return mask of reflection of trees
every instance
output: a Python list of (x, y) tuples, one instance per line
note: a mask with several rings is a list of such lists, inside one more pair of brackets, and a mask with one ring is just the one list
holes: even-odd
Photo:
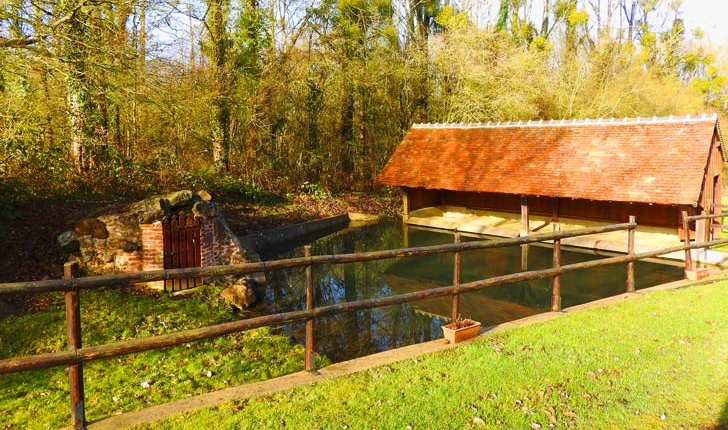
[[(426, 301), (348, 313), (317, 319), (315, 323), (315, 350), (335, 361), (339, 361), (428, 340), (440, 334), (441, 319), (435, 315), (449, 316), (449, 298), (441, 298), (436, 305)], [(453, 254), (437, 254), (394, 260), (384, 260), (338, 265), (317, 266), (313, 268), (316, 306), (388, 296), (402, 292), (402, 288), (422, 289), (452, 284)], [(546, 310), (550, 302), (550, 279), (545, 279), (492, 287), (480, 292), (465, 293), (461, 299), (461, 309), (487, 325), (499, 323)], [(404, 247), (403, 230), (399, 225), (381, 224), (337, 234), (313, 243), (313, 255), (347, 254)], [(621, 293), (625, 289), (626, 269), (622, 266), (606, 266), (587, 271), (565, 274), (562, 278), (562, 303), (567, 306)], [(303, 268), (269, 272), (264, 304), (253, 309), (254, 315), (305, 309), (305, 277)], [(463, 252), (461, 282), (468, 282), (521, 271), (521, 247), (513, 247)], [(681, 278), (682, 272), (679, 268), (652, 263), (636, 262), (636, 286), (642, 288)], [(452, 235), (419, 230), (409, 230), (409, 246), (414, 247), (448, 243), (452, 242)], [(552, 248), (538, 245), (529, 247), (529, 269), (534, 270), (552, 267)], [(568, 264), (600, 258), (594, 254), (564, 251), (561, 263)], [(285, 328), (291, 336), (302, 342), (304, 338), (304, 324)], [(300, 249), (279, 258), (302, 256)]]
[[(430, 339), (429, 318), (415, 314), (405, 305), (353, 312), (322, 318), (315, 322), (315, 340), (317, 352), (325, 354), (336, 361), (372, 353)], [(393, 262), (391, 259), (358, 263), (314, 267), (313, 274), (317, 306), (392, 295), (390, 289), (380, 276)], [(314, 255), (354, 253), (374, 250), (399, 248), (403, 246), (402, 229), (384, 224), (350, 231), (314, 242), (312, 251)], [(272, 313), (305, 308), (305, 278), (303, 269), (291, 269), (269, 273), (265, 296), (266, 304), (255, 310), (256, 313)], [(304, 339), (302, 324), (288, 329), (291, 336), (299, 340)], [(296, 250), (280, 258), (302, 256), (302, 250)]]

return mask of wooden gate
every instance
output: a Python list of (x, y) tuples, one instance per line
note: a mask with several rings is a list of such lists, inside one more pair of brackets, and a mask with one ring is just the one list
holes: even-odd
[[(181, 213), (175, 216), (168, 217), (163, 220), (164, 264), (164, 269), (175, 269), (195, 267), (201, 267), (200, 238), (200, 219)], [(195, 287), (202, 284), (201, 278), (180, 278), (182, 279), (165, 280), (165, 290), (174, 292)]]

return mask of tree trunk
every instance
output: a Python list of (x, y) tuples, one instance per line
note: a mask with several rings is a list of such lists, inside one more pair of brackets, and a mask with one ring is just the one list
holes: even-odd
[(213, 161), (217, 169), (222, 172), (230, 172), (229, 158), (230, 144), (231, 108), (229, 99), (234, 83), (234, 71), (229, 69), (228, 47), (231, 43), (226, 23), (229, 12), (229, 2), (225, 0), (208, 0), (208, 22), (207, 26), (209, 33), (211, 47), (210, 52), (214, 92), (213, 101), (213, 112), (211, 138)]

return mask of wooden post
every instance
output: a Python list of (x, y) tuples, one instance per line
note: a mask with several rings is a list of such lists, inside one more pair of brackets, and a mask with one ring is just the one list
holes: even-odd
[[(521, 222), (519, 234), (521, 237), (529, 235), (530, 231), (529, 213), (528, 200), (526, 196), (522, 194), (521, 199)], [(529, 245), (525, 244), (521, 246), (521, 271), (528, 271), (528, 257)]]
[[(552, 291), (551, 310), (554, 312), (561, 312), (561, 275), (555, 275), (552, 279)], [(561, 265), (561, 243), (560, 239), (554, 239), (553, 263), (553, 267), (558, 269)]]
[(404, 190), (404, 192), (402, 198), (403, 205), (402, 212), (402, 218), (404, 222), (408, 221), (410, 208), (408, 196), (408, 190)]
[(551, 222), (553, 231), (560, 231), (560, 199), (557, 197), (553, 198), (552, 213)]
[[(685, 246), (689, 246), (690, 242), (690, 232), (689, 228), (688, 215), (687, 211), (682, 211), (682, 215), (684, 238)], [(685, 272), (692, 270), (692, 257), (690, 249), (685, 249)]]
[[(695, 242), (705, 242), (709, 240), (709, 218), (704, 219), (696, 220), (696, 231)], [(696, 250), (697, 261), (694, 261), (694, 269), (699, 270), (701, 265), (701, 261), (704, 263), (706, 255), (706, 248), (701, 248)], [(701, 216), (707, 216), (706, 210), (701, 211)], [(705, 264), (702, 264), (703, 268), (706, 268)]]
[[(306, 320), (305, 349), (305, 370), (309, 372), (315, 372), (314, 347), (314, 323), (313, 318)], [(312, 278), (312, 268), (311, 264), (308, 264), (305, 269), (306, 289), (306, 309), (310, 310), (314, 308), (314, 294)], [(312, 247), (309, 244), (304, 247), (304, 255), (307, 257), (311, 257), (311, 251)]]
[[(453, 284), (455, 286), (460, 285), (461, 259), (461, 252), (457, 250), (454, 254)], [(452, 297), (452, 301), (451, 318), (452, 322), (455, 322), (459, 316), (460, 295), (456, 293)], [(461, 241), (460, 234), (456, 232), (454, 236), (454, 243), (458, 244)]]
[(403, 221), (402, 225), (403, 229), (403, 247), (405, 248), (409, 248), (409, 227), (407, 223)]
[(521, 199), (521, 224), (520, 229), (519, 236), (527, 236), (530, 230), (529, 221), (529, 215), (528, 200), (526, 196), (522, 194)]
[[(72, 426), (76, 429), (85, 429), (85, 416), (84, 395), (83, 372), (82, 364), (75, 364), (67, 367), (69, 379), (71, 414)], [(80, 300), (78, 291), (65, 291), (66, 316), (68, 345), (68, 350), (73, 351), (82, 348), (81, 335)], [(69, 279), (76, 277), (79, 267), (78, 262), (68, 262), (64, 264), (64, 278)]]
[(521, 271), (527, 271), (528, 269), (528, 263), (529, 245), (527, 244), (523, 244), (525, 245), (521, 245)]
[[(627, 263), (627, 274), (626, 289), (629, 294), (635, 291), (634, 274), (634, 268), (635, 264), (633, 260)], [(628, 231), (628, 254), (630, 255), (634, 254), (635, 228), (630, 228)], [(635, 216), (629, 216), (629, 222), (633, 223), (637, 222)]]

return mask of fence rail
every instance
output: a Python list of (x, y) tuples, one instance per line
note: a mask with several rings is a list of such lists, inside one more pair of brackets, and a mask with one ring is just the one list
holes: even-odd
[[(685, 261), (685, 271), (692, 271), (696, 268), (693, 259), (691, 249), (696, 249), (687, 247), (690, 243), (690, 231), (689, 226), (691, 222), (698, 221), (702, 221), (704, 224), (699, 228), (696, 224), (696, 233), (695, 237), (697, 243), (698, 232), (702, 230), (703, 232), (708, 231), (708, 226), (706, 225), (708, 221), (718, 218), (722, 218), (726, 216), (726, 213), (706, 214), (704, 211), (702, 214), (698, 215), (689, 216), (687, 211), (682, 211), (683, 229), (684, 233), (685, 255), (684, 259)], [(713, 236), (715, 230), (711, 229), (710, 232), (710, 236)]]
[[(313, 322), (317, 318), (362, 310), (411, 302), (430, 298), (453, 296), (452, 315), (456, 317), (460, 294), (515, 282), (547, 278), (552, 278), (552, 311), (561, 311), (560, 278), (565, 273), (612, 264), (627, 264), (626, 292), (634, 291), (633, 265), (636, 261), (678, 251), (711, 247), (728, 243), (728, 238), (700, 243), (692, 243), (648, 252), (634, 253), (634, 232), (637, 226), (632, 217), (628, 223), (576, 230), (534, 234), (515, 238), (476, 241), (461, 243), (457, 234), (454, 244), (337, 255), (311, 256), (309, 247), (304, 257), (266, 262), (248, 263), (239, 265), (152, 271), (143, 273), (75, 278), (72, 265), (67, 265), (64, 279), (0, 284), (0, 295), (65, 292), (69, 347), (67, 351), (4, 359), (0, 360), (0, 374), (4, 374), (60, 366), (68, 366), (71, 392), (72, 421), (75, 428), (85, 428), (82, 366), (84, 362), (168, 347), (221, 336), (260, 327), (306, 321), (306, 351), (304, 368), (314, 372), (313, 356), (314, 330)], [(80, 290), (104, 287), (121, 287), (142, 282), (219, 275), (241, 275), (303, 266), (306, 270), (306, 309), (257, 317), (150, 337), (82, 348), (80, 326), (81, 316), (78, 297)], [(453, 285), (397, 295), (317, 307), (313, 307), (313, 289), (311, 285), (311, 267), (325, 264), (340, 264), (393, 258), (397, 259), (438, 253), (454, 253)], [(460, 284), (460, 253), (470, 250), (529, 244), (538, 242), (554, 242), (553, 268), (527, 271)], [(560, 265), (561, 239), (571, 237), (626, 230), (628, 235), (628, 254), (567, 265)]]

